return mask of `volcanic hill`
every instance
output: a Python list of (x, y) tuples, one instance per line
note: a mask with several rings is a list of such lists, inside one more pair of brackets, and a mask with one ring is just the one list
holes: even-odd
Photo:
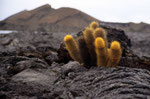
[(34, 9), (30, 11), (25, 10), (9, 17), (6, 19), (0, 22), (0, 29), (6, 29), (29, 30), (40, 30), (45, 31), (43, 30), (54, 32), (76, 32), (82, 29), (83, 29), (83, 27), (89, 24), (92, 20), (98, 21), (98, 20), (78, 10), (71, 8), (65, 8), (65, 7), (57, 9), (52, 8), (50, 5), (47, 4), (35, 9)]
[(0, 21), (0, 29), (3, 30), (37, 30), (41, 31), (60, 32), (77, 32), (79, 31), (89, 24), (90, 24), (90, 22), (95, 20), (96, 21), (101, 22), (101, 24), (115, 28), (122, 29), (127, 32), (142, 32), (146, 33), (150, 32), (150, 25), (142, 22), (140, 23), (115, 23), (99, 21), (99, 20), (83, 12), (76, 9), (65, 7), (64, 7), (57, 9), (52, 8), (50, 5), (47, 4), (29, 11), (27, 10), (22, 11), (9, 17), (4, 20)]

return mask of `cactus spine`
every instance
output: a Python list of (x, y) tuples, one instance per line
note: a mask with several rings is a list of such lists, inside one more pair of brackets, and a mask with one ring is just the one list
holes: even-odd
[(66, 48), (68, 51), (73, 60), (78, 61), (80, 63), (82, 63), (79, 51), (79, 48), (74, 38), (70, 35), (66, 35), (64, 38), (64, 40)]

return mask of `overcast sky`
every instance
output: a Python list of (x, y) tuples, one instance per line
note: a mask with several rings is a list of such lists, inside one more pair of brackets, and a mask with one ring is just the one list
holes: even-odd
[(78, 9), (100, 20), (110, 22), (142, 22), (140, 21), (150, 23), (150, 0), (0, 0), (0, 20), (2, 20), (6, 18), (11, 15), (26, 9), (29, 10), (33, 9), (40, 6), (48, 3), (49, 4), (54, 8), (66, 7), (70, 7)]

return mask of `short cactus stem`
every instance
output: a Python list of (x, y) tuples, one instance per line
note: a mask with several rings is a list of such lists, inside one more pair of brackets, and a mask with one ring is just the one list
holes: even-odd
[(98, 22), (94, 21), (90, 24), (90, 29), (91, 27), (94, 31), (98, 26), (99, 28), (99, 26)]
[(87, 27), (83, 32), (83, 35), (88, 49), (89, 53), (90, 54), (92, 63), (95, 63), (96, 61), (96, 57), (94, 45), (94, 41), (93, 32), (91, 28)]
[(111, 46), (109, 54), (110, 54), (109, 59), (107, 66), (110, 66), (117, 67), (118, 64), (120, 60), (122, 53), (121, 46), (120, 48), (120, 43), (117, 41), (113, 41), (111, 44)]
[(105, 42), (103, 38), (99, 37), (97, 39), (96, 37), (95, 43), (95, 47), (97, 58), (97, 66), (100, 66), (98, 67), (102, 66), (106, 66), (107, 60), (107, 50), (105, 46)]
[(79, 43), (80, 55), (82, 59), (84, 67), (85, 66), (86, 67), (90, 66), (91, 62), (90, 53), (89, 55), (88, 49), (86, 45), (86, 43), (83, 36), (82, 36), (78, 38), (77, 39), (77, 40)]
[(98, 37), (102, 37), (103, 38), (105, 42), (106, 48), (108, 47), (107, 37), (107, 33), (104, 29), (99, 27), (98, 29), (97, 27), (93, 33), (94, 38), (96, 39)]
[(74, 38), (70, 35), (66, 35), (64, 38), (64, 40), (66, 48), (73, 60), (78, 61), (80, 63), (82, 63), (79, 51), (79, 48), (77, 43)]

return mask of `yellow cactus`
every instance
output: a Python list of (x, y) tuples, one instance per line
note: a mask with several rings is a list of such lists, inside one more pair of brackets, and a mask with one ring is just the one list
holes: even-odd
[(77, 38), (79, 46), (80, 51), (80, 55), (84, 66), (88, 66), (88, 68), (90, 63), (91, 65), (91, 60), (89, 52), (87, 49), (88, 49), (86, 45), (86, 43), (83, 36)]
[(99, 28), (99, 26), (98, 22), (94, 21), (90, 24), (90, 29), (91, 27), (94, 31), (98, 26)]
[(111, 44), (111, 49), (110, 47), (109, 53), (110, 57), (109, 55), (109, 60), (107, 66), (111, 66), (116, 67), (118, 64), (120, 60), (122, 52), (120, 45), (121, 44), (117, 41), (113, 41)]
[(93, 33), (95, 39), (98, 37), (102, 37), (104, 39), (106, 47), (105, 45), (106, 49), (108, 47), (107, 38), (107, 33), (104, 29), (99, 27), (98, 29), (97, 27)]
[(91, 48), (91, 46), (93, 46), (94, 39), (93, 34), (93, 32), (91, 28), (87, 27), (83, 32), (83, 35), (88, 47)]
[(78, 45), (74, 39), (71, 35), (66, 35), (64, 38), (64, 40), (66, 48), (68, 51), (73, 60), (78, 61), (80, 63), (82, 63), (81, 58), (79, 53), (79, 49)]
[(88, 49), (89, 53), (91, 57), (91, 61), (94, 62), (96, 62), (96, 56), (94, 46), (94, 40), (95, 40), (93, 36), (93, 32), (91, 28), (87, 27), (83, 32), (83, 35)]
[(66, 35), (64, 39), (66, 48), (68, 51), (70, 55), (74, 60), (79, 62), (82, 63), (87, 66), (88, 65), (106, 66), (109, 67), (111, 66), (116, 67), (118, 64), (120, 60), (122, 52), (120, 44), (118, 41), (113, 41), (110, 48), (108, 48), (107, 36), (107, 32), (102, 28), (98, 26), (98, 23), (94, 21), (94, 22), (91, 23), (89, 27), (85, 28), (85, 30), (83, 32), (83, 36), (79, 37), (78, 40), (79, 43), (77, 44), (73, 37), (70, 35)]
[(107, 51), (105, 46), (105, 42), (103, 38), (99, 37), (97, 39), (96, 37), (95, 43), (95, 47), (97, 58), (97, 66), (106, 66), (107, 60)]

